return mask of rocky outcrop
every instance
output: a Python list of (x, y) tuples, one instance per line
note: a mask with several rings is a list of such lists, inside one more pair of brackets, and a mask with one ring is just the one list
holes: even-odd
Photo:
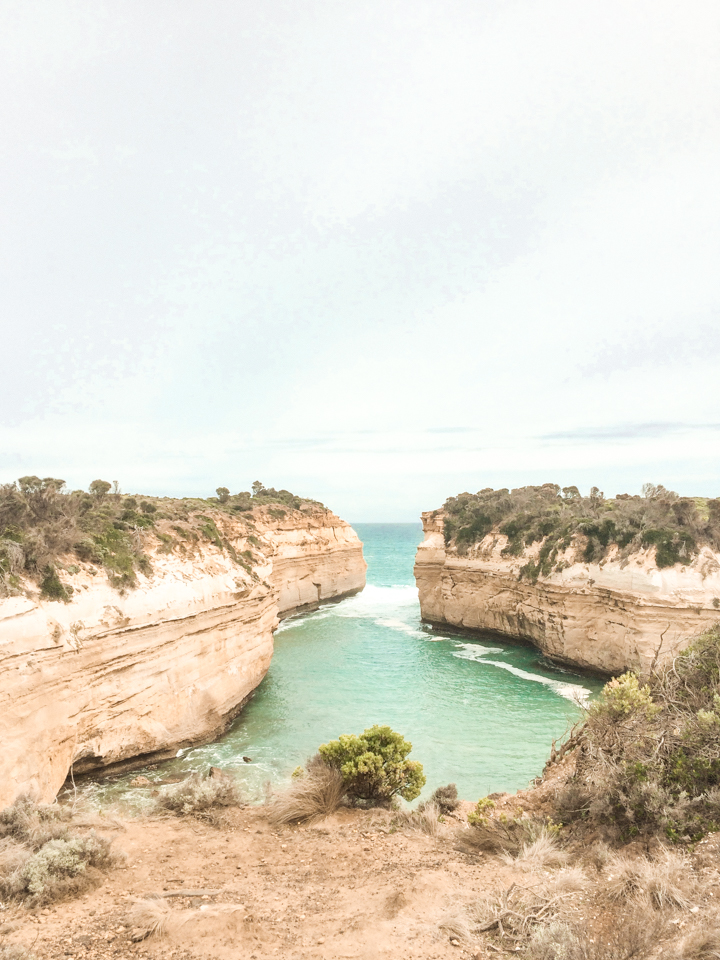
[(159, 524), (148, 549), (153, 574), (139, 577), (139, 586), (121, 596), (110, 584), (105, 573), (89, 564), (69, 565), (62, 578), (73, 590), (71, 603), (43, 601), (29, 583), (24, 595), (0, 600), (0, 742), (2, 746), (1, 808), (29, 789), (45, 801), (52, 800), (68, 775), (172, 756), (182, 747), (214, 738), (224, 730), (265, 675), (273, 654), (273, 634), (280, 617), (324, 600), (356, 592), (364, 587), (366, 566), (358, 537), (348, 525), (322, 507), (297, 510), (257, 509), (236, 519), (219, 512), (211, 518), (223, 540), (182, 537)]
[(425, 537), (417, 552), (415, 571), (422, 617), (427, 622), (529, 641), (554, 661), (610, 675), (627, 669), (646, 670), (658, 652), (661, 657), (682, 647), (720, 617), (720, 557), (706, 546), (692, 563), (659, 570), (654, 563), (654, 550), (644, 551), (622, 560), (613, 552), (600, 564), (582, 563), (568, 555), (568, 566), (536, 581), (520, 578), (520, 568), (538, 554), (539, 543), (519, 557), (502, 555), (508, 538), (492, 533), (463, 555), (446, 547), (440, 510), (423, 514)]

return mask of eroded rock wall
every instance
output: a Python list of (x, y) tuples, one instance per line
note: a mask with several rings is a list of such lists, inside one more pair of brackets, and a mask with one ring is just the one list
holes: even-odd
[(601, 565), (573, 562), (566, 568), (534, 583), (519, 577), (520, 567), (536, 555), (539, 546), (519, 557), (502, 556), (506, 538), (490, 534), (464, 557), (446, 549), (441, 511), (423, 513), (425, 538), (416, 555), (415, 573), (423, 620), (475, 631), (486, 631), (531, 642), (555, 661), (612, 675), (627, 669), (646, 670), (659, 650), (662, 657), (679, 648), (720, 618), (720, 558), (706, 547), (690, 565), (658, 570), (651, 550), (622, 561), (611, 557)]
[[(2, 747), (0, 809), (30, 789), (46, 802), (53, 799), (71, 769), (78, 774), (143, 757), (157, 759), (174, 755), (179, 748), (214, 738), (224, 730), (265, 675), (273, 654), (273, 632), (281, 616), (307, 605), (360, 590), (366, 581), (362, 545), (351, 528), (327, 510), (287, 511), (280, 519), (265, 508), (235, 523), (231, 518), (216, 518), (221, 533), (236, 555), (208, 544), (151, 552), (153, 573), (123, 595), (113, 589), (104, 573), (84, 563), (69, 579), (74, 590), (71, 603), (43, 601), (29, 585), (27, 595), (0, 599), (0, 743)], [(251, 546), (252, 561), (239, 564), (236, 559)]]
[(291, 514), (272, 527), (267, 521), (263, 526), (264, 538), (271, 546), (271, 580), (277, 591), (278, 614), (281, 619), (297, 611), (314, 606), (323, 601), (355, 593), (364, 587), (366, 564), (362, 555), (362, 546), (354, 530), (347, 524), (340, 522), (331, 514), (317, 514), (306, 517)]

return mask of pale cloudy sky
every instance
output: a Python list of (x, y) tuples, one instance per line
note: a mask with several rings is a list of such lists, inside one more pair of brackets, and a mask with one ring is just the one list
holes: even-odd
[(720, 495), (720, 5), (714, 0), (125, 0), (0, 0), (0, 352), (0, 482), (28, 473), (59, 476), (78, 487), (97, 477), (120, 481), (124, 491), (208, 495), (220, 484), (239, 491), (256, 479), (321, 499), (349, 520), (411, 520), (461, 490), (551, 481), (635, 493), (646, 479), (689, 493)]

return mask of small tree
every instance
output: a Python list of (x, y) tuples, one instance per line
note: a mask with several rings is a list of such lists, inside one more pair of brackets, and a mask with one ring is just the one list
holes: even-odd
[(343, 784), (349, 799), (364, 801), (388, 801), (397, 794), (409, 801), (417, 798), (426, 781), (422, 766), (419, 762), (406, 759), (413, 745), (388, 726), (375, 725), (359, 735), (342, 735), (339, 739), (320, 746), (319, 753), (326, 764), (339, 770), (343, 778)]
[(216, 490), (217, 497), (221, 503), (225, 503), (229, 500), (230, 493), (229, 489), (226, 487), (218, 487)]
[(95, 479), (89, 485), (89, 491), (96, 499), (101, 500), (109, 493), (112, 487), (112, 484), (106, 481), (99, 479)]
[(265, 488), (262, 482), (256, 480), (252, 484), (252, 492), (254, 497), (260, 496), (264, 492)]

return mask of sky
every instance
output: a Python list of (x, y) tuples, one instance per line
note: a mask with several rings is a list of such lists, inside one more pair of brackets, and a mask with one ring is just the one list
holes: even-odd
[(28, 474), (60, 477), (79, 488), (96, 478), (118, 480), (124, 492), (211, 496), (218, 485), (246, 491), (255, 480), (321, 500), (349, 521), (413, 521), (459, 491), (549, 482), (632, 494), (647, 480), (689, 495), (720, 495), (720, 5), (714, 0), (330, 0), (0, 0), (0, 483)]

